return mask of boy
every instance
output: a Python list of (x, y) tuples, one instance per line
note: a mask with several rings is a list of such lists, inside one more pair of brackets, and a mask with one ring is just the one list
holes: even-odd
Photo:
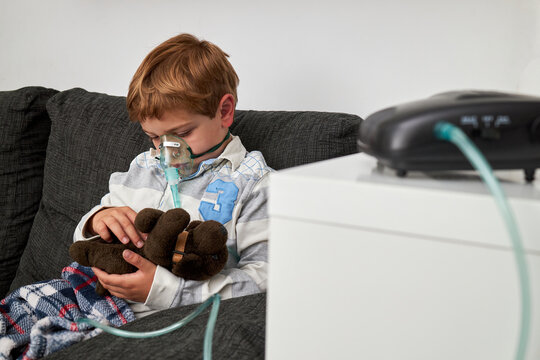
[[(159, 147), (161, 134), (173, 134), (183, 139), (190, 147), (195, 155), (193, 173), (181, 180), (178, 187), (182, 206), (190, 215), (192, 220), (217, 220), (225, 226), (229, 235), (226, 245), (239, 253), (239, 260), (230, 255), (223, 272), (206, 281), (189, 281), (177, 277), (167, 270), (126, 249), (124, 259), (138, 268), (135, 273), (122, 275), (108, 274), (97, 268), (93, 269), (100, 282), (112, 294), (130, 301), (133, 310), (138, 318), (155, 310), (201, 302), (218, 291), (224, 299), (266, 291), (267, 267), (267, 189), (269, 169), (259, 151), (247, 153), (238, 136), (228, 136), (237, 100), (238, 77), (224, 52), (212, 43), (200, 41), (192, 35), (181, 34), (166, 41), (150, 52), (139, 67), (130, 83), (127, 102), (130, 119), (139, 123), (155, 147)], [(138, 233), (133, 224), (137, 212), (146, 207), (156, 208), (165, 211), (173, 207), (172, 195), (158, 160), (146, 152), (134, 158), (127, 173), (112, 173), (110, 180), (110, 192), (103, 197), (101, 203), (82, 218), (74, 233), (74, 241), (98, 235), (110, 242), (112, 234), (125, 243), (130, 241), (139, 247), (143, 246), (146, 235)]]

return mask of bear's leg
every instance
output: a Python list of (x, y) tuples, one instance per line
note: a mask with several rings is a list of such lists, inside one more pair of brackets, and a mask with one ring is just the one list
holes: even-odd
[(105, 242), (101, 239), (94, 239), (96, 240), (83, 241), (79, 241), (72, 244), (69, 249), (69, 253), (71, 258), (76, 261), (80, 264), (84, 266), (92, 266), (89, 260), (89, 252), (94, 248), (101, 246), (101, 244)]
[(170, 268), (172, 262), (173, 252), (178, 236), (186, 227), (189, 224), (190, 218), (189, 214), (184, 210), (179, 208), (175, 208), (164, 213), (159, 219), (142, 249), (145, 257), (155, 264), (166, 268)]
[(92, 267), (96, 267), (110, 274), (124, 274), (133, 272), (138, 269), (124, 260), (122, 254), (125, 249), (129, 249), (133, 251), (137, 251), (135, 246), (131, 243), (126, 245), (122, 244), (106, 244), (89, 252), (89, 261)]

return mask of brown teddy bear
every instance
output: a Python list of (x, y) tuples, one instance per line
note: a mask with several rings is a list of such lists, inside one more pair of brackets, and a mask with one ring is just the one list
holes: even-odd
[[(112, 242), (106, 242), (101, 239), (97, 239), (86, 241), (79, 241), (72, 244), (69, 250), (70, 256), (82, 265), (100, 268), (108, 273), (121, 274), (134, 272), (138, 269), (123, 259), (122, 252), (128, 249), (169, 270), (174, 274), (188, 280), (205, 280), (220, 272), (226, 264), (228, 257), (228, 250), (226, 246), (227, 232), (223, 225), (216, 221), (211, 220), (190, 222), (190, 216), (185, 210), (177, 208), (164, 212), (156, 209), (146, 208), (137, 213), (134, 225), (140, 232), (149, 234), (142, 248), (138, 248), (131, 243), (123, 244), (117, 239)], [(104, 296), (110, 293), (98, 282), (96, 288), (98, 294)], [(183, 252), (176, 249), (185, 243)]]

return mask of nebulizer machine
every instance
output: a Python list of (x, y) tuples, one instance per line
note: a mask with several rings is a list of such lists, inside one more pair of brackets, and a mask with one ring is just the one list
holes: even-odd
[(394, 169), (398, 177), (405, 177), (409, 171), (431, 171), (476, 170), (493, 196), (508, 231), (517, 270), (521, 301), (521, 319), (514, 359), (525, 359), (531, 326), (531, 294), (528, 268), (524, 249), (515, 218), (504, 193), (492, 169), (524, 169), (526, 182), (533, 182), (535, 175), (535, 170), (540, 167), (540, 98), (532, 96), (488, 91), (453, 91), (435, 95), (429, 98), (398, 105), (381, 110), (371, 115), (361, 124), (358, 139), (359, 150), (377, 158), (379, 166)]
[[(219, 143), (210, 149), (200, 154), (194, 154), (186, 142), (181, 138), (172, 134), (165, 134), (160, 137), (160, 145), (158, 150), (151, 149), (150, 155), (158, 159), (163, 170), (166, 179), (171, 191), (175, 208), (181, 208), (178, 186), (181, 178), (184, 178), (192, 174), (194, 170), (194, 159), (217, 150), (231, 135), (228, 131), (225, 138)], [(214, 294), (191, 313), (183, 319), (167, 327), (158, 330), (147, 332), (135, 332), (127, 331), (102, 324), (94, 320), (86, 318), (79, 319), (78, 322), (87, 323), (106, 332), (121, 337), (138, 339), (155, 337), (163, 335), (173, 331), (185, 325), (198, 316), (203, 310), (212, 304), (212, 307), (205, 332), (203, 348), (203, 359), (211, 359), (213, 330), (216, 322), (220, 303), (220, 294)]]

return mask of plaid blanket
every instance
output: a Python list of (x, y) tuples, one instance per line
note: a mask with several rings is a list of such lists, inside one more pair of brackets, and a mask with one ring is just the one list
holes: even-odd
[(113, 296), (101, 297), (95, 293), (96, 278), (91, 269), (75, 262), (62, 270), (62, 278), (22, 287), (13, 292), (0, 302), (0, 359), (37, 359), (75, 343), (93, 337), (103, 331), (85, 323), (76, 324), (77, 319), (85, 317), (117, 327), (136, 319), (134, 314), (124, 300)]

